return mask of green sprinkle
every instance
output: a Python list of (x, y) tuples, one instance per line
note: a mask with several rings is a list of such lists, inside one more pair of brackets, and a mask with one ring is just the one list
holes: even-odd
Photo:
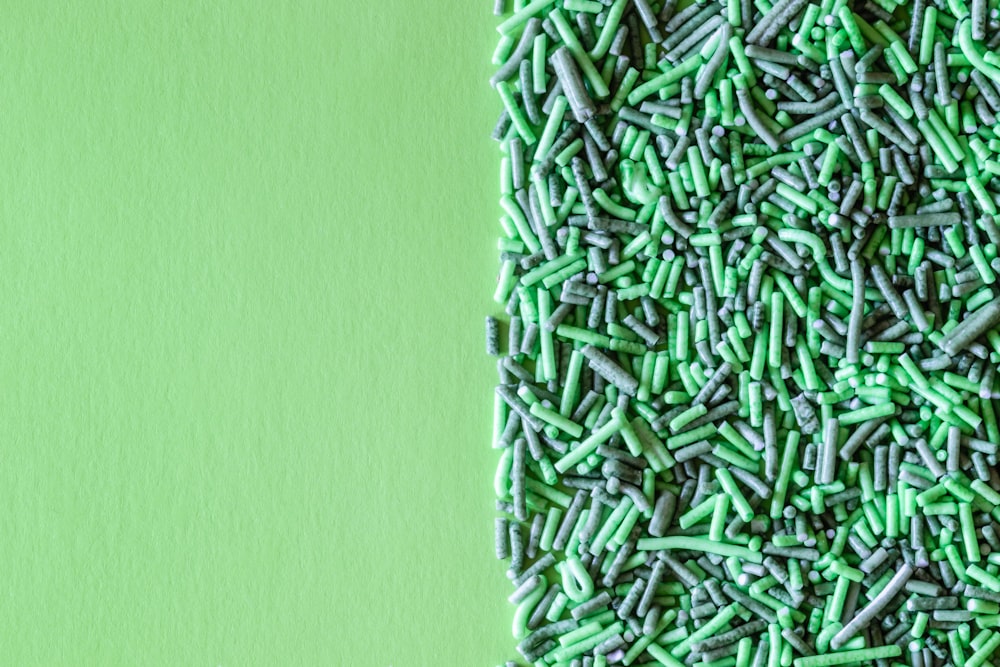
[(897, 657), (902, 654), (902, 649), (895, 645), (888, 645), (879, 647), (844, 651), (833, 653), (796, 658), (793, 662), (793, 667), (827, 667), (835, 665), (858, 664), (869, 664), (876, 660)]
[(649, 538), (640, 539), (637, 544), (637, 548), (642, 551), (679, 550), (689, 550), (709, 553), (725, 557), (735, 556), (753, 563), (762, 563), (763, 555), (746, 547), (724, 543), (717, 543), (707, 539), (692, 537), (679, 537)]
[(505, 345), (497, 315), (488, 317), (488, 351), (499, 359), (490, 442), (496, 449), (497, 550), (515, 587), (513, 630), (523, 662), (539, 666), (634, 664), (763, 667), (889, 664), (991, 665), (1000, 649), (1000, 540), (1000, 487), (992, 470), (1000, 450), (1000, 300), (996, 293), (1000, 256), (1000, 56), (991, 51), (996, 9), (986, 0), (927, 3), (773, 0), (684, 2), (642, 0), (517, 0), (495, 3), (500, 35), (492, 56), (500, 117), (493, 134), (500, 147), (498, 277), (492, 299), (510, 318)]

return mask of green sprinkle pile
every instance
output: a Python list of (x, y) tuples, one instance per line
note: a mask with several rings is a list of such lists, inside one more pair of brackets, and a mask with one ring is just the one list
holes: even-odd
[(492, 83), (504, 107), (493, 135), (501, 147), (499, 277), (494, 297), (508, 317), (486, 319), (487, 352), (497, 357), (494, 445), (498, 449), (496, 556), (509, 562), (517, 652), (535, 667), (653, 664), (670, 667), (981, 666), (1000, 664), (1000, 476), (997, 471), (1000, 340), (1000, 52), (999, 0), (723, 0), (496, 0), (499, 38)]

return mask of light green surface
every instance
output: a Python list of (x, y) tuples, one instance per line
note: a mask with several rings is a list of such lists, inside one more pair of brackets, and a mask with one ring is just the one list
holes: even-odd
[(492, 665), (510, 655), (508, 585), (492, 553), (491, 363), (483, 354), (482, 315), (489, 310), (496, 264), (495, 147), (487, 138), (499, 107), (486, 83), (495, 38), (489, 3), (456, 1), (434, 5), (396, 0), (277, 3), (204, 0), (200, 2), (24, 3), (3, 10), (0, 76), (0, 317), (3, 402), (0, 408), (0, 663), (15, 665)]

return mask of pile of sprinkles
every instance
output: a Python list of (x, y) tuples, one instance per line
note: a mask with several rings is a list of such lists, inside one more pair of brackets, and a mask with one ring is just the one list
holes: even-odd
[(504, 108), (493, 135), (501, 147), (501, 265), (494, 299), (508, 317), (487, 319), (487, 349), (498, 358), (494, 443), (498, 451), (496, 556), (508, 561), (518, 664), (571, 667), (645, 664), (707, 667), (1000, 666), (1000, 477), (997, 472), (1000, 339), (1000, 121), (1000, 12), (997, 0), (496, 0), (499, 38), (492, 82)]

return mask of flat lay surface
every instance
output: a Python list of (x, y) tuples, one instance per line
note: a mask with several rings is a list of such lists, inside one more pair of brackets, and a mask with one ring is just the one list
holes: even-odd
[(0, 586), (4, 663), (22, 665), (351, 665), (384, 667), (493, 664), (504, 651), (510, 626), (502, 567), (492, 559), (490, 414), (480, 398), (492, 390), (492, 363), (482, 355), (482, 311), (489, 308), (495, 265), (495, 173), (488, 131), (498, 108), (487, 83), (494, 22), (488, 7), (453, 1), (434, 8), (395, 0), (377, 3), (89, 2), (54, 8), (43, 3), (10, 3), (0, 24), (3, 42), (0, 205), (0, 297), (3, 331), (0, 481)]

